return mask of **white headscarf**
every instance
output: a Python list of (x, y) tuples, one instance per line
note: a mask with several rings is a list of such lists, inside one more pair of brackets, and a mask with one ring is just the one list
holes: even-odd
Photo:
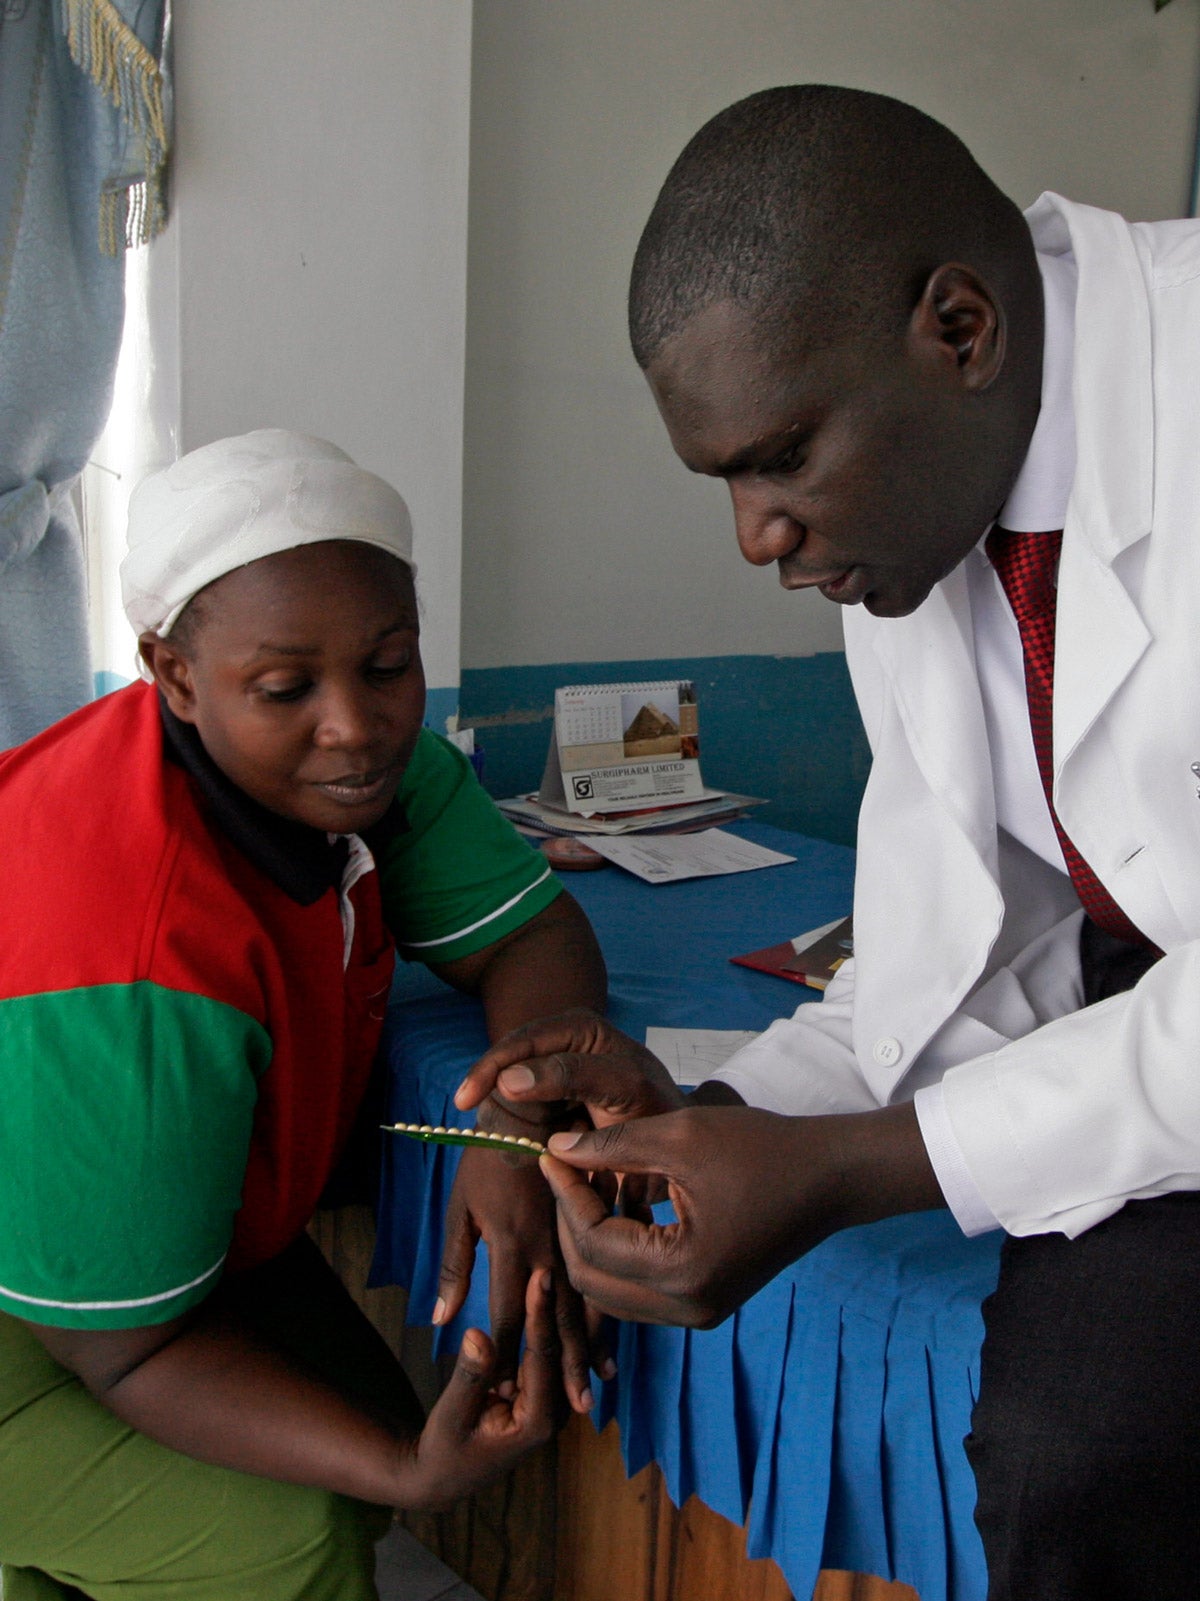
[(127, 551), (120, 570), (123, 602), (128, 619), (137, 633), (151, 631), (165, 637), (189, 601), (198, 591), (230, 571), (277, 552), (326, 540), (352, 540), (376, 546), (412, 566), (412, 527), (406, 504), (397, 491), (328, 442), (285, 430), (264, 429), (207, 444), (140, 482), (130, 499)]

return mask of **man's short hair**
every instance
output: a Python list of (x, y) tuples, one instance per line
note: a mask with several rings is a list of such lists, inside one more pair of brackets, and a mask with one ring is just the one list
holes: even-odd
[(829, 85), (800, 85), (759, 91), (716, 115), (688, 143), (667, 177), (638, 245), (630, 286), (629, 317), (634, 354), (642, 367), (701, 310), (720, 299), (735, 302), (778, 331), (785, 329), (820, 347), (854, 332), (868, 333), (903, 327), (933, 269), (955, 259), (1003, 283), (1021, 259), (1026, 277), (1033, 261), (1032, 244), (1019, 210), (989, 179), (957, 136), (924, 113), (891, 97)]

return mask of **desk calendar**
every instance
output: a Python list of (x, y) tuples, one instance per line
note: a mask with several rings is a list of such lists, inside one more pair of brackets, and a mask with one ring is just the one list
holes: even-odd
[(684, 680), (567, 686), (556, 691), (554, 728), (538, 800), (577, 814), (617, 813), (696, 801), (706, 793), (700, 776), (697, 704), (694, 683)]

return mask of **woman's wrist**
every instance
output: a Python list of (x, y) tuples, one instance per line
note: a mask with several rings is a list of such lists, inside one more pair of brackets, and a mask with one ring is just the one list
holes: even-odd
[(419, 1437), (410, 1439), (398, 1439), (395, 1444), (388, 1494), (381, 1504), (389, 1505), (399, 1510), (425, 1510), (433, 1505), (429, 1487), (422, 1482), (424, 1476), (419, 1454)]
[(477, 1127), (483, 1131), (504, 1134), (514, 1134), (537, 1138), (544, 1143), (543, 1135), (570, 1127), (579, 1110), (568, 1102), (511, 1102), (494, 1092), (479, 1105), (477, 1116)]

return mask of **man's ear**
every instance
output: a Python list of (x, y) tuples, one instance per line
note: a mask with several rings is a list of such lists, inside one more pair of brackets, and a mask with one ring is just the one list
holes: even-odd
[(983, 278), (973, 268), (954, 262), (941, 265), (929, 276), (910, 318), (909, 339), (925, 355), (953, 368), (962, 387), (978, 393), (988, 388), (1000, 374), (1005, 360), (1006, 326), (1002, 304)]
[(187, 657), (175, 646), (151, 631), (139, 636), (139, 652), (153, 680), (162, 693), (169, 708), (176, 717), (185, 722), (195, 722), (195, 690), (192, 669)]

